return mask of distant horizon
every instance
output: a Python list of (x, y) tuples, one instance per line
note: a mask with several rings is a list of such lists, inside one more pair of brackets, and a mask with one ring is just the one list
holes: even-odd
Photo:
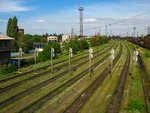
[[(84, 22), (83, 31), (84, 35), (91, 36), (95, 35), (99, 30), (101, 31), (101, 35), (105, 35), (105, 27), (103, 27), (99, 28), (99, 26), (109, 25), (109, 24), (118, 22), (133, 16), (140, 14), (144, 12), (150, 11), (150, 1), (148, 0), (142, 0), (144, 1), (136, 0), (132, 1), (126, 0), (115, 0), (117, 1), (109, 0), (100, 0), (102, 1), (96, 0), (91, 1), (89, 0), (77, 0), (73, 1), (65, 0), (54, 1), (50, 0), (45, 0), (44, 2), (39, 0), (28, 0), (24, 1), (18, 0), (1, 0), (0, 3), (0, 32), (5, 35), (6, 35), (6, 31), (8, 19), (11, 17), (12, 19), (15, 15), (18, 19), (18, 25), (20, 29), (24, 29), (26, 35), (27, 34), (35, 35), (36, 34), (41, 35), (46, 33), (51, 34), (55, 33), (58, 34), (70, 34), (71, 32), (71, 28), (74, 28), (74, 32), (78, 35), (79, 35), (79, 13), (78, 8), (80, 7), (84, 7), (83, 16)], [(142, 15), (124, 22), (114, 25), (108, 26), (108, 36), (111, 30), (114, 35), (124, 35), (128, 32), (129, 36), (132, 36), (133, 31), (133, 27), (136, 27), (136, 33), (140, 36), (142, 35), (140, 34), (146, 35), (147, 31), (146, 30), (148, 26), (150, 26), (149, 20), (150, 16), (150, 13), (145, 14), (147, 15)], [(96, 29), (91, 29), (94, 28)]]

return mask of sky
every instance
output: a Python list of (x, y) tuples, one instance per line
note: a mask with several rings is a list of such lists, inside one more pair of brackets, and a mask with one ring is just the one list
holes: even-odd
[[(83, 16), (83, 23), (84, 35), (88, 35), (91, 36), (96, 34), (99, 30), (101, 31), (101, 35), (105, 35), (105, 27), (101, 27), (107, 25), (108, 25), (107, 30), (107, 31), (109, 35), (111, 30), (111, 34), (125, 36), (127, 33), (131, 36), (133, 33), (133, 27), (136, 27), (136, 33), (139, 35), (144, 34), (144, 36), (147, 32), (146, 30), (150, 24), (150, 0), (0, 0), (0, 31), (2, 34), (6, 34), (7, 23), (9, 18), (13, 18), (15, 15), (18, 19), (18, 27), (24, 29), (26, 35), (27, 34), (41, 34), (50, 33), (48, 34), (55, 33), (59, 34), (61, 33), (66, 34), (70, 34), (71, 32), (71, 28), (73, 28), (75, 34), (79, 35), (79, 13), (78, 8), (80, 7), (84, 7)], [(130, 19), (129, 20), (113, 25), (112, 24), (126, 19)], [(137, 15), (145, 13), (144, 15), (138, 16), (133, 18), (129, 18)]]

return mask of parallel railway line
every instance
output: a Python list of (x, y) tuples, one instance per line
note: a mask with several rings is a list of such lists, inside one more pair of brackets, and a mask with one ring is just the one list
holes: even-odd
[[(43, 87), (48, 84), (61, 77), (68, 73), (68, 70), (66, 70), (66, 71), (61, 73), (56, 76), (45, 81), (39, 84), (24, 91), (12, 97), (1, 102), (0, 103), (0, 108), (2, 108), (11, 103), (19, 99), (20, 99), (25, 96), (28, 95), (34, 91), (42, 87)], [(72, 68), (72, 70), (76, 69), (83, 65), (85, 63), (89, 61), (87, 59), (86, 61)], [(105, 51), (101, 53), (98, 55), (99, 56), (106, 53)], [(103, 59), (103, 60), (109, 56), (106, 55)], [(97, 57), (96, 55), (95, 59)], [(101, 61), (102, 63), (102, 60)]]
[[(0, 88), (0, 93), (2, 93), (10, 89), (17, 87), (19, 85), (20, 85), (25, 82), (31, 80), (35, 79), (46, 74), (50, 73), (51, 71), (52, 70), (49, 70), (45, 71), (36, 75), (30, 77), (25, 79), (18, 82), (16, 82), (7, 86), (6, 86), (2, 88)], [(68, 63), (66, 63), (66, 64), (58, 66), (59, 67), (54, 68), (54, 70), (59, 70), (63, 67), (68, 66)], [(84, 59), (88, 57), (88, 56), (89, 55), (85, 56), (72, 62), (73, 63), (74, 63), (80, 60)], [(68, 73), (68, 70), (66, 70), (66, 71), (61, 73), (61, 75), (64, 74)], [(73, 70), (77, 69), (79, 66), (75, 66), (77, 67), (73, 68)], [(82, 62), (84, 63), (78, 64), (81, 66), (82, 65), (86, 62)], [(101, 53), (101, 55), (105, 53), (105, 51)], [(98, 50), (98, 52), (102, 51), (102, 49), (100, 50)], [(93, 53), (96, 54), (96, 52)]]
[[(107, 76), (109, 74), (110, 70), (110, 64), (98, 77), (87, 89), (83, 91), (83, 92), (71, 105), (63, 112), (66, 113), (73, 113), (78, 112), (90, 97), (95, 91)], [(122, 53), (122, 45), (121, 43), (121, 47), (118, 55), (117, 56), (114, 60), (114, 62), (113, 64), (114, 66), (120, 57)]]
[[(88, 67), (87, 69), (83, 71), (79, 74), (68, 81), (57, 88), (50, 92), (46, 95), (41, 98), (28, 106), (21, 110), (20, 113), (25, 112), (34, 112), (43, 106), (43, 104), (50, 100), (51, 99), (55, 96), (57, 95), (67, 88), (72, 85), (77, 81), (83, 77), (87, 74), (88, 74), (89, 70)], [(110, 56), (108, 55), (105, 56), (97, 62), (94, 64), (92, 66), (93, 70), (95, 68), (107, 58)], [(116, 46), (115, 50), (117, 48)]]
[[(28, 71), (18, 75), (13, 76), (0, 80), (0, 83), (2, 83), (16, 78), (29, 74), (34, 72), (34, 70), (30, 70), (32, 71)], [(43, 66), (37, 69), (38, 70), (42, 70), (47, 68), (51, 66), (51, 65), (46, 65), (48, 66)], [(53, 64), (54, 65), (64, 62), (68, 60), (68, 58), (57, 62)], [(88, 52), (84, 53), (83, 53), (72, 58), (73, 59), (80, 56), (87, 54)], [(97, 50), (99, 51), (103, 50), (105, 48), (104, 46), (101, 50)], [(79, 59), (76, 60), (72, 62), (75, 62)], [(88, 56), (89, 55), (85, 56), (84, 58)], [(95, 53), (98, 51), (94, 52)]]
[(121, 105), (122, 100), (125, 87), (128, 74), (130, 63), (130, 52), (126, 44), (127, 52), (127, 57), (122, 71), (118, 81), (117, 85), (113, 94), (109, 103), (109, 104), (106, 109), (106, 113), (119, 113), (119, 112)]

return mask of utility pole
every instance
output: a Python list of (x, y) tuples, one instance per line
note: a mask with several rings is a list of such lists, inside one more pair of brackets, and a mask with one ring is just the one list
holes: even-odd
[(72, 52), (72, 48), (69, 48), (69, 75), (71, 75), (71, 64)]
[(111, 24), (109, 24), (110, 28), (110, 32), (109, 37), (111, 37), (111, 31), (112, 33), (111, 28)]
[(73, 27), (71, 30), (71, 39), (75, 38), (74, 37)]
[(35, 74), (37, 74), (37, 60), (38, 52), (37, 48), (35, 48)]
[(97, 35), (100, 36), (100, 28)]
[(150, 34), (150, 27), (148, 26), (147, 30), (146, 28), (147, 32), (147, 35)]
[(138, 39), (138, 31), (137, 33), (137, 41)]
[(79, 7), (81, 8), (78, 8), (80, 15), (80, 36), (83, 40), (83, 12), (84, 8), (83, 7)]
[(54, 50), (54, 48), (51, 48), (51, 73), (54, 74), (53, 65), (53, 57), (55, 57)]
[(134, 39), (135, 37), (135, 33), (136, 27), (133, 27), (134, 33)]
[(21, 73), (21, 63), (20, 59), (22, 55), (21, 56), (22, 52), (22, 48), (19, 47), (19, 51), (18, 62), (18, 73)]
[(105, 32), (107, 38), (107, 25), (105, 25)]
[(128, 31), (127, 33), (127, 39), (128, 37)]
[(93, 49), (91, 47), (89, 50), (89, 70), (90, 76), (91, 78), (91, 74), (92, 70), (91, 67), (91, 63), (93, 56)]
[(110, 73), (111, 77), (112, 79), (112, 71), (113, 65), (114, 53), (114, 49), (112, 49), (110, 50), (111, 56), (111, 75)]
[(134, 65), (134, 80), (135, 78), (136, 67), (136, 63), (138, 60), (137, 54), (138, 56), (138, 51), (136, 49), (134, 52), (134, 62), (135, 60)]

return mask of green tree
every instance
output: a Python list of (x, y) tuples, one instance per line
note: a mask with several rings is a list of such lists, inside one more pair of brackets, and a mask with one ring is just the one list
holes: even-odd
[(89, 49), (89, 44), (87, 40), (83, 40), (83, 49)]
[(17, 22), (18, 21), (15, 15), (14, 18), (12, 20), (11, 27), (11, 31), (10, 36), (16, 39), (17, 40), (18, 33), (18, 29)]
[(42, 42), (42, 36), (38, 35), (33, 35), (32, 38), (33, 42)]
[(17, 43), (18, 39), (18, 32), (17, 19), (15, 15), (14, 18), (12, 20), (11, 25), (10, 36), (14, 38), (16, 40), (12, 40), (11, 43), (12, 47), (14, 50), (18, 50), (18, 41)]
[(12, 18), (9, 18), (7, 25), (7, 29), (6, 33), (7, 31), (7, 36), (10, 36), (11, 32), (11, 28)]
[(39, 61), (43, 61), (50, 60), (51, 54), (51, 48), (53, 47), (55, 51), (54, 54), (55, 52), (55, 57), (53, 58), (57, 58), (58, 57), (57, 54), (58, 53), (62, 52), (61, 51), (60, 44), (59, 43), (51, 42), (50, 41), (49, 45), (46, 45), (43, 51), (39, 53), (38, 60)]
[(30, 49), (31, 50), (33, 47), (33, 42), (31, 36), (32, 35), (26, 34), (22, 36), (21, 37), (18, 44), (20, 48), (21, 47), (25, 53), (28, 53)]
[(102, 45), (103, 44), (103, 40), (101, 36), (98, 38), (98, 45)]

